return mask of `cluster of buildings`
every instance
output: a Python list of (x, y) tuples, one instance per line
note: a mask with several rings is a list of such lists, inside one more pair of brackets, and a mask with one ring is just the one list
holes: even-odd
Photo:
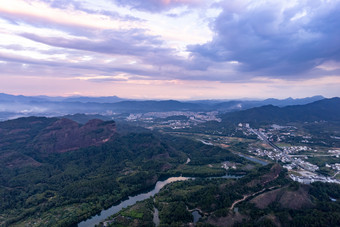
[(332, 154), (336, 154), (335, 155), (338, 159), (340, 155), (340, 150), (336, 149), (338, 150), (328, 150), (328, 153)]
[(283, 166), (285, 168), (289, 170), (296, 169), (300, 168), (311, 172), (314, 172), (320, 168), (318, 166), (302, 160), (299, 158), (294, 158), (296, 159), (291, 159), (291, 163)]
[(230, 168), (232, 169), (236, 169), (237, 168), (235, 163), (230, 162), (226, 161), (227, 162), (223, 162), (221, 167), (227, 170)]
[[(214, 121), (221, 122), (221, 119), (217, 117), (218, 113), (217, 111), (207, 112), (201, 112), (179, 111), (171, 111), (167, 112), (157, 112), (139, 113), (131, 114), (125, 119), (128, 121), (141, 121), (147, 123), (151, 123), (151, 124), (155, 123), (164, 127), (169, 127), (173, 129), (183, 128), (187, 128), (193, 125), (197, 125), (199, 123), (203, 123), (209, 121)], [(166, 119), (170, 117), (172, 119)]]
[(131, 114), (125, 119), (130, 121), (139, 120), (150, 120), (158, 118), (166, 118), (176, 116), (184, 116), (191, 120), (202, 121), (202, 122), (211, 121), (216, 121), (221, 122), (221, 119), (217, 117), (218, 113), (217, 111), (205, 112), (201, 112), (181, 111), (171, 111), (167, 112), (155, 112), (141, 113)]
[[(257, 134), (259, 133), (265, 136), (268, 141), (275, 142), (280, 142), (284, 141), (289, 137), (295, 137), (297, 128), (293, 126), (282, 126), (274, 124), (270, 127), (272, 128), (265, 129), (261, 128), (257, 130), (254, 130), (254, 133)], [(260, 139), (262, 138), (259, 135)]]
[(338, 163), (334, 163), (336, 164), (326, 164), (325, 166), (329, 168), (332, 168), (333, 170), (340, 171), (340, 164)]
[[(250, 126), (244, 127), (244, 124), (239, 124), (239, 127), (242, 127), (243, 132), (247, 135), (250, 133), (256, 134), (258, 138), (272, 147), (272, 149), (265, 150), (260, 148), (257, 148), (249, 151), (257, 156), (268, 157), (268, 158), (278, 162), (287, 163), (283, 167), (289, 170), (293, 170), (301, 174), (301, 176), (297, 176), (293, 174), (290, 174), (291, 178), (296, 181), (303, 183), (310, 183), (316, 181), (328, 182), (335, 183), (340, 183), (340, 181), (334, 178), (337, 174), (337, 173), (332, 177), (327, 177), (316, 173), (319, 168), (318, 166), (306, 161), (309, 157), (306, 155), (291, 155), (306, 151), (314, 151), (310, 147), (304, 146), (292, 146), (280, 147), (276, 146), (270, 138), (272, 134), (271, 132), (266, 132), (262, 129), (252, 129)], [(326, 168), (327, 167), (331, 168), (336, 171), (340, 171), (340, 163), (330, 165), (326, 164)], [(289, 127), (274, 125), (273, 130), (294, 130)], [(340, 155), (340, 150), (330, 150), (327, 152), (333, 154)], [(306, 137), (302, 137), (305, 139), (311, 139)], [(277, 137), (280, 138), (280, 136)]]
[(313, 150), (309, 147), (305, 146), (292, 146), (288, 147), (282, 147), (283, 151), (288, 154), (293, 154), (303, 151), (311, 151)]
[(294, 180), (295, 181), (300, 182), (298, 183), (308, 184), (319, 181), (319, 182), (323, 182), (334, 183), (340, 184), (340, 182), (339, 180), (328, 177), (317, 175), (319, 176), (298, 176), (291, 174), (290, 173), (290, 178)]
[(262, 157), (267, 157), (271, 159), (272, 160), (277, 160), (281, 159), (281, 154), (276, 151), (276, 149), (270, 150), (265, 150), (258, 148), (254, 149), (256, 150), (248, 150), (249, 153), (252, 153), (257, 156)]

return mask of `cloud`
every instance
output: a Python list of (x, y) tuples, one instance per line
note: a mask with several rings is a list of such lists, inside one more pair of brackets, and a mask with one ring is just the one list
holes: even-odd
[(98, 30), (121, 29), (142, 28), (141, 21), (130, 16), (122, 16), (114, 11), (104, 10), (106, 9), (98, 10), (89, 9), (73, 1), (68, 2), (64, 1), (52, 2), (52, 3), (37, 1), (28, 2), (23, 0), (14, 0), (0, 6), (0, 17), (10, 22), (19, 26), (25, 27), (29, 25), (35, 28), (47, 28), (61, 31), (65, 31), (70, 34), (89, 36)]
[(120, 31), (106, 30), (92, 39), (84, 38), (47, 37), (29, 33), (20, 34), (21, 36), (36, 42), (42, 43), (54, 47), (59, 47), (68, 50), (78, 50), (91, 52), (94, 54), (99, 53), (109, 55), (116, 57), (121, 56), (130, 56), (135, 57), (141, 65), (146, 64), (150, 67), (157, 69), (164, 69), (164, 67), (183, 67), (187, 65), (184, 58), (177, 56), (175, 50), (167, 47), (163, 47), (163, 41), (156, 36), (146, 35), (144, 30), (134, 29), (132, 30), (124, 30)]
[(115, 2), (119, 5), (123, 6), (127, 6), (131, 8), (132, 9), (136, 9), (136, 10), (152, 12), (156, 13), (170, 10), (170, 9), (182, 6), (194, 6), (198, 5), (203, 2), (201, 1), (203, 0), (112, 0)]
[[(0, 23), (7, 23), (2, 29), (8, 32), (6, 37), (0, 37), (0, 63), (4, 65), (2, 72), (8, 75), (12, 74), (42, 77), (46, 76), (66, 79), (71, 78), (87, 81), (101, 82), (139, 80), (147, 83), (151, 80), (219, 81), (224, 83), (265, 82), (261, 79), (278, 78), (297, 81), (306, 78), (340, 75), (339, 53), (340, 43), (340, 17), (338, 0), (328, 2), (319, 0), (312, 1), (304, 0), (300, 1), (288, 0), (283, 2), (273, 1), (237, 0), (208, 2), (198, 1), (139, 1), (135, 0), (115, 1), (122, 6), (104, 7), (100, 2), (95, 4), (84, 1), (49, 0), (41, 1), (34, 1), (30, 4), (22, 0), (9, 1), (9, 6), (0, 7), (0, 14), (17, 22), (10, 24), (2, 19)], [(210, 37), (210, 32), (205, 26), (209, 23), (214, 36)], [(114, 5), (110, 0), (104, 2), (110, 6)], [(10, 11), (11, 6), (19, 6), (15, 10)], [(127, 8), (134, 8), (145, 12), (138, 12)], [(189, 7), (200, 4), (200, 8)], [(132, 15), (138, 17), (129, 19)], [(202, 6), (208, 6), (209, 10)]]
[[(150, 68), (159, 74), (159, 79), (169, 74), (163, 71), (170, 71), (176, 74), (175, 70), (185, 69), (190, 70), (205, 70), (207, 65), (204, 61), (199, 65), (191, 63), (182, 52), (186, 47), (182, 42), (192, 41), (197, 42), (195, 38), (200, 36), (188, 32), (189, 28), (184, 28), (179, 32), (176, 27), (170, 24), (168, 29), (167, 21), (153, 24), (152, 26), (147, 22), (142, 19), (133, 19), (129, 20), (127, 13), (123, 19), (119, 16), (117, 20), (106, 17), (106, 14), (114, 13), (116, 8), (107, 8), (111, 11), (99, 10), (104, 8), (91, 7), (77, 1), (67, 1), (63, 0), (53, 1), (48, 0), (42, 1), (35, 1), (30, 4), (21, 0), (16, 0), (0, 8), (0, 12), (7, 17), (11, 18), (18, 23), (8, 27), (9, 34), (18, 38), (34, 41), (21, 47), (23, 56), (29, 52), (24, 53), (25, 50), (30, 50), (35, 51), (36, 55), (51, 54), (64, 51), (68, 58), (72, 58), (76, 55), (83, 54), (83, 51), (92, 52), (87, 54), (91, 55), (96, 54), (106, 54), (108, 59), (114, 57), (131, 56), (136, 58), (132, 60), (141, 64), (141, 68), (146, 67), (150, 73)], [(169, 6), (193, 3), (191, 1), (166, 1), (157, 3)], [(32, 50), (32, 44), (38, 49)], [(8, 46), (13, 50), (17, 46)], [(50, 60), (45, 63), (50, 66)], [(193, 27), (191, 23), (186, 26)], [(145, 16), (150, 20), (151, 16)], [(158, 15), (160, 20), (162, 15)], [(171, 75), (172, 78), (177, 75)]]
[(141, 20), (136, 17), (135, 17), (128, 15), (122, 15), (118, 12), (113, 10), (107, 9), (94, 9), (91, 7), (87, 6), (82, 2), (71, 0), (41, 0), (46, 3), (47, 3), (50, 7), (58, 9), (68, 10), (71, 9), (73, 10), (85, 12), (89, 14), (97, 14), (108, 16), (112, 18), (112, 19), (116, 19), (128, 21), (139, 21)]
[(332, 1), (312, 0), (296, 1), (253, 1), (236, 0), (221, 3), (220, 5), (223, 9), (222, 13), (218, 16), (211, 26), (215, 33), (213, 40), (201, 45), (194, 45), (188, 46), (188, 50), (192, 52), (192, 58), (205, 58), (215, 62), (229, 62), (233, 61), (239, 63), (237, 69), (240, 72), (250, 72), (256, 75), (279, 76), (285, 77), (290, 76), (309, 75), (305, 73), (329, 61), (336, 61), (339, 65), (340, 57), (340, 3), (338, 0)]
[(135, 30), (118, 31), (114, 31), (110, 30), (102, 32), (102, 34), (97, 36), (94, 41), (86, 38), (74, 38), (52, 37), (45, 37), (30, 33), (25, 33), (21, 34), (21, 36), (37, 42), (43, 43), (51, 46), (74, 49), (101, 53), (112, 54), (129, 55), (138, 56), (142, 56), (149, 52), (153, 52), (157, 53), (162, 52), (167, 52), (171, 50), (167, 48), (163, 48), (157, 47), (162, 44), (161, 40), (154, 36), (148, 36), (144, 34), (142, 30), (133, 29)]
[[(16, 75), (40, 77), (42, 78), (47, 77), (77, 78), (84, 77), (84, 75), (94, 75), (96, 76), (101, 75), (109, 77), (113, 77), (122, 73), (127, 73), (128, 77), (139, 76), (149, 76), (156, 77), (157, 73), (155, 70), (146, 68), (139, 65), (120, 64), (119, 62), (116, 64), (108, 64), (96, 60), (88, 61), (70, 62), (69, 59), (56, 61), (48, 60), (34, 59), (28, 56), (22, 56), (11, 54), (0, 53), (0, 61), (2, 61), (2, 75), (9, 75), (11, 74)], [(123, 80), (120, 78), (116, 80)]]

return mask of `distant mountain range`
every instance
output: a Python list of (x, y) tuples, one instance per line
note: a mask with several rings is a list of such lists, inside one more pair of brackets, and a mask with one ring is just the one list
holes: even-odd
[(77, 102), (86, 103), (90, 102), (99, 103), (113, 103), (123, 101), (128, 99), (126, 99), (120, 98), (116, 96), (94, 97), (79, 96), (61, 97), (41, 96), (34, 96), (12, 95), (1, 93), (0, 94), (0, 102), (9, 102), (7, 101), (16, 102), (26, 103), (35, 102), (45, 102), (49, 101), (56, 102)]
[(38, 96), (17, 96), (0, 93), (0, 120), (4, 120), (27, 116), (58, 116), (81, 113), (90, 114), (111, 115), (115, 114), (130, 113), (160, 112), (177, 111), (203, 111), (201, 112), (214, 111), (227, 112), (243, 110), (264, 105), (273, 105), (281, 107), (289, 105), (301, 105), (324, 99), (322, 96), (317, 96), (300, 99), (294, 99), (290, 98), (281, 100), (276, 99), (256, 100), (232, 100), (228, 101), (218, 100), (205, 100), (187, 101), (165, 100), (160, 101), (150, 100), (143, 101), (141, 100), (129, 100), (120, 98), (116, 96), (104, 97), (60, 97)]
[(324, 99), (324, 97), (322, 96), (312, 96), (314, 97), (310, 97), (298, 99), (289, 98), (280, 100), (272, 98), (263, 100), (235, 100), (218, 103), (214, 105), (217, 110), (224, 111), (243, 110), (255, 107), (258, 107), (266, 105), (272, 105), (276, 106), (281, 107), (292, 105), (302, 105), (314, 102), (320, 100)]
[(281, 107), (271, 105), (267, 105), (260, 107), (253, 108), (242, 111), (227, 113), (221, 116), (224, 122), (233, 122), (266, 123), (276, 123), (299, 122), (324, 121), (340, 121), (340, 98), (332, 98), (330, 99), (324, 99), (307, 104), (303, 105), (296, 105)]

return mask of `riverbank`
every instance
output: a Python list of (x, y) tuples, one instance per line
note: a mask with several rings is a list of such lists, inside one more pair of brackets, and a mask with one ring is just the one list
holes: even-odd
[(100, 212), (100, 214), (98, 214), (86, 220), (79, 223), (78, 222), (78, 227), (92, 227), (99, 224), (102, 221), (114, 214), (115, 214), (124, 208), (125, 208), (134, 204), (139, 201), (142, 201), (153, 196), (159, 192), (164, 186), (170, 183), (178, 181), (183, 181), (191, 179), (195, 179), (194, 178), (186, 177), (171, 177), (164, 181), (158, 181), (155, 186), (154, 189), (146, 193), (142, 193), (135, 196), (130, 197), (126, 200), (125, 200), (120, 203)]

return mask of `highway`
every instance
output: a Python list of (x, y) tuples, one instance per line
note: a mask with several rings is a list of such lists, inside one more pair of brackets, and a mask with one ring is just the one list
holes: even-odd
[(262, 140), (271, 146), (275, 149), (279, 151), (283, 151), (283, 149), (282, 149), (277, 146), (272, 142), (268, 140), (266, 136), (261, 132), (255, 129), (251, 129), (259, 138), (260, 136), (261, 141)]

